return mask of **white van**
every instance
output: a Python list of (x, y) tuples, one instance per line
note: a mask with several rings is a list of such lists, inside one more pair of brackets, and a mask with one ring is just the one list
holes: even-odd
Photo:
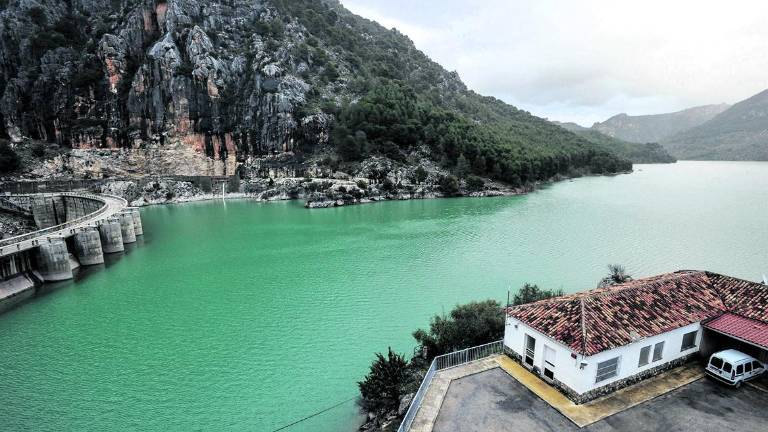
[(709, 362), (705, 370), (707, 374), (721, 381), (738, 388), (744, 382), (757, 377), (764, 373), (766, 369), (765, 365), (754, 358), (743, 353), (733, 349), (729, 349), (715, 353), (710, 357)]

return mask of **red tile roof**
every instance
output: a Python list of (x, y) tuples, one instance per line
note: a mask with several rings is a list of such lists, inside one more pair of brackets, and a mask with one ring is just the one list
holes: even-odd
[(768, 322), (768, 287), (752, 282), (702, 271), (681, 271), (633, 281), (623, 284), (555, 298), (509, 308), (508, 315), (551, 337), (583, 355), (591, 355), (694, 323), (717, 317), (730, 310), (750, 318)]
[(762, 347), (768, 349), (768, 323), (763, 321), (756, 320), (730, 313), (726, 313), (704, 324), (705, 327), (743, 340)]

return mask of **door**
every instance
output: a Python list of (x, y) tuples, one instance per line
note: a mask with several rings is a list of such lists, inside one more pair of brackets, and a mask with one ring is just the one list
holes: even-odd
[(544, 376), (550, 380), (554, 380), (555, 360), (556, 355), (556, 351), (550, 347), (544, 344)]
[(525, 344), (525, 348), (524, 363), (532, 367), (533, 367), (534, 363), (534, 359), (536, 340), (531, 336), (526, 334)]

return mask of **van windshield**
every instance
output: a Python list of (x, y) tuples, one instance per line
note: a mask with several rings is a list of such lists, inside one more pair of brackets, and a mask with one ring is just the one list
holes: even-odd
[(710, 361), (710, 365), (714, 366), (714, 367), (719, 369), (722, 368), (723, 362), (723, 360), (717, 357), (712, 357)]

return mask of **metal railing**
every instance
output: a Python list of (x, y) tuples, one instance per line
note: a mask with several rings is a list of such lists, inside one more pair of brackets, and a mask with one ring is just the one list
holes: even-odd
[(425, 376), (408, 409), (397, 432), (407, 432), (410, 428), (414, 420), (424, 398), (435, 375), (438, 371), (458, 366), (488, 357), (492, 355), (503, 353), (503, 340), (493, 342), (438, 356), (434, 358)]
[[(85, 193), (54, 193), (50, 194), (39, 194), (35, 196), (67, 196), (90, 199), (103, 203), (101, 207), (95, 211), (68, 222), (42, 229), (29, 233), (5, 239), (0, 242), (0, 256), (5, 255), (6, 252), (11, 253), (21, 249), (20, 243), (43, 236), (46, 234), (56, 232), (81, 224), (86, 221), (102, 214), (106, 212), (109, 207), (109, 203), (101, 196)], [(102, 194), (110, 198), (120, 200), (123, 207), (127, 207), (127, 201), (122, 198), (110, 195)], [(15, 244), (19, 244), (16, 250), (3, 251), (4, 248)]]

